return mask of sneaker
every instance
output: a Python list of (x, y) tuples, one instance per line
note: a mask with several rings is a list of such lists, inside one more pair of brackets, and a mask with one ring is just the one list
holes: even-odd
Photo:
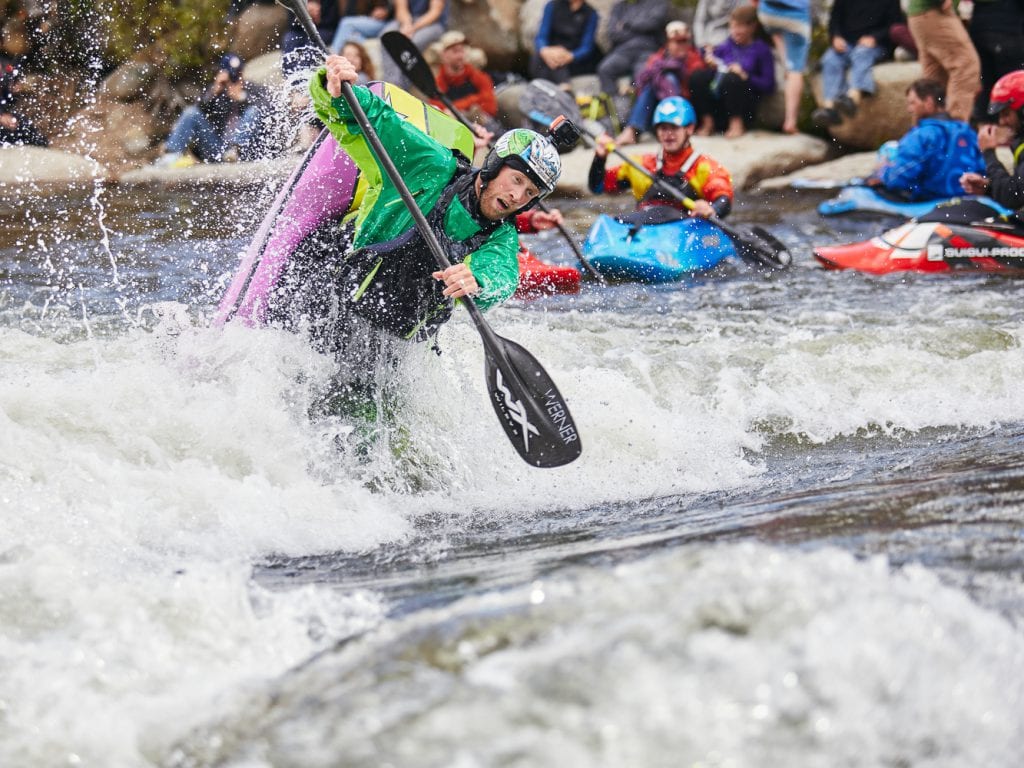
[(917, 57), (907, 49), (901, 46), (897, 46), (894, 51), (893, 57), (896, 62), (905, 62), (914, 60)]
[(812, 112), (811, 118), (814, 123), (822, 127), (826, 127), (840, 124), (842, 119), (837, 110), (831, 107), (819, 107)]
[(852, 97), (846, 94), (843, 94), (836, 99), (835, 106), (844, 115), (851, 117), (857, 113), (858, 106)]
[(169, 152), (160, 156), (153, 164), (154, 167), (172, 169), (187, 168), (197, 163), (196, 159), (190, 152)]
[(221, 162), (228, 163), (236, 163), (240, 161), (240, 155), (239, 148), (235, 145), (231, 145), (222, 153)]
[(183, 155), (181, 152), (166, 152), (158, 157), (152, 164), (154, 167), (167, 168), (173, 167), (173, 165), (181, 159)]

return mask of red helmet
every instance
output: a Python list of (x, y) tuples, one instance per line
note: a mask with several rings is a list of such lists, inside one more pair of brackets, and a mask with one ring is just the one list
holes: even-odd
[(1005, 75), (995, 83), (990, 94), (989, 113), (994, 115), (999, 113), (1008, 107), (1016, 112), (1024, 106), (1024, 70), (1018, 70)]

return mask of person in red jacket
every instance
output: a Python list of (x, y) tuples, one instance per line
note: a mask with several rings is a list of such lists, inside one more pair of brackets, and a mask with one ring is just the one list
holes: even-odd
[(644, 174), (628, 164), (605, 169), (609, 146), (615, 145), (607, 133), (596, 140), (594, 157), (589, 174), (588, 185), (593, 194), (616, 193), (631, 189), (641, 208), (659, 205), (686, 209), (682, 201), (652, 182), (652, 177), (659, 178), (694, 202), (689, 215), (704, 217), (725, 217), (731, 209), (733, 194), (732, 180), (727, 170), (711, 157), (697, 153), (690, 142), (696, 126), (696, 113), (688, 101), (681, 97), (671, 97), (660, 102), (655, 110), (653, 121), (655, 133), (661, 147), (657, 154), (645, 154), (634, 159), (648, 171)]
[[(451, 30), (442, 35), (438, 43), (440, 66), (436, 78), (438, 89), (447, 96), (458, 110), (468, 118), (482, 124), (490, 130), (501, 130), (495, 121), (498, 110), (498, 103), (491, 77), (468, 62), (467, 57), (467, 38), (461, 31)], [(432, 99), (431, 104), (443, 110), (445, 105)]]

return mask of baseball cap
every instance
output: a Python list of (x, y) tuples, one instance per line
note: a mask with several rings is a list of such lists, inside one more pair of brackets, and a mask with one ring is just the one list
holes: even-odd
[(452, 46), (466, 43), (467, 41), (465, 34), (457, 30), (449, 30), (442, 35), (438, 42), (439, 49), (443, 51)]
[(671, 39), (679, 37), (688, 38), (690, 37), (689, 29), (686, 23), (678, 20), (675, 20), (668, 23), (665, 29), (666, 37)]

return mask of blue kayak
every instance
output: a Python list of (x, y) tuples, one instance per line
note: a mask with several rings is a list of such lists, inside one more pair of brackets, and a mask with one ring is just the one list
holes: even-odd
[(725, 259), (737, 255), (732, 242), (718, 227), (704, 219), (686, 217), (674, 209), (660, 206), (625, 216), (600, 215), (592, 226), (583, 245), (584, 254), (597, 271), (611, 278), (651, 283), (671, 282), (713, 268)]
[(818, 213), (826, 216), (857, 212), (885, 214), (909, 219), (923, 216), (939, 205), (947, 204), (960, 200), (978, 200), (984, 203), (989, 198), (964, 195), (951, 198), (939, 198), (931, 200), (911, 202), (895, 200), (868, 186), (848, 186), (843, 188), (837, 196), (818, 205)]

